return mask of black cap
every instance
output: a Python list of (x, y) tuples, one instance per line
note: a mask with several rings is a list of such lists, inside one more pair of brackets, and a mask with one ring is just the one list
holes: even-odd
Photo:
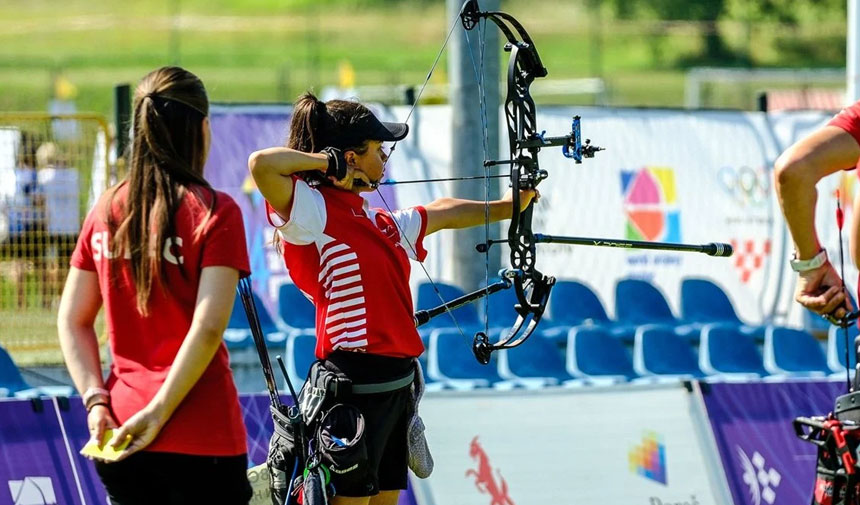
[(378, 120), (373, 114), (369, 114), (361, 120), (339, 128), (338, 134), (332, 142), (332, 147), (342, 148), (341, 149), (361, 146), (366, 140), (373, 140), (385, 142), (396, 141), (402, 140), (408, 134), (409, 128), (406, 123), (383, 122)]

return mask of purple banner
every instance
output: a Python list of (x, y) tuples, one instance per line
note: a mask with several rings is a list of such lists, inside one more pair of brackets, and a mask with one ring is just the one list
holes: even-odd
[[(72, 505), (103, 504), (107, 502), (105, 492), (92, 463), (78, 453), (89, 438), (86, 422), (86, 413), (78, 398), (47, 398), (39, 400), (0, 400), (0, 504), (29, 505), (67, 504)], [(273, 430), (267, 394), (239, 396), (247, 431), (249, 467), (264, 463), (266, 459), (269, 439)], [(401, 493), (399, 505), (415, 505), (415, 499), (411, 490)]]
[[(56, 399), (36, 400), (12, 400), (0, 402), (0, 489), (0, 503), (21, 504), (72, 504), (105, 503), (104, 492), (90, 463), (76, 454), (83, 445), (64, 437), (64, 415)], [(85, 485), (79, 477), (83, 475), (90, 477), (90, 485)], [(84, 470), (81, 461), (85, 461), (88, 469)]]
[(821, 382), (753, 383), (746, 384), (717, 383), (704, 386), (704, 400), (735, 505), (796, 505), (810, 503), (815, 479), (816, 448), (812, 444), (798, 440), (791, 424), (795, 417), (825, 415), (832, 410), (836, 396), (845, 393), (845, 382)]

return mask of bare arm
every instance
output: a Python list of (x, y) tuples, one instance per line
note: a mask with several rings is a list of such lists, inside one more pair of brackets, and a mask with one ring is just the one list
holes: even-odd
[(133, 437), (130, 446), (123, 454), (123, 458), (145, 447), (154, 440), (160, 430), (196, 383), (209, 365), (221, 343), (223, 332), (227, 325), (233, 305), (239, 272), (234, 268), (222, 266), (205, 267), (201, 273), (196, 304), (191, 326), (178, 352), (164, 383), (146, 407), (128, 419), (115, 435), (114, 445), (118, 446), (129, 433)]
[[(838, 127), (826, 126), (801, 140), (785, 151), (778, 159), (775, 166), (775, 189), (799, 258), (804, 260), (814, 257), (821, 249), (815, 226), (815, 208), (817, 201), (816, 183), (827, 175), (855, 166), (860, 155), (860, 147), (851, 135)], [(800, 273), (795, 295), (798, 302), (819, 314), (831, 313), (845, 303), (846, 299), (841, 287), (841, 282), (832, 265), (828, 263), (817, 269)], [(844, 311), (839, 308), (835, 316), (840, 317)], [(856, 234), (852, 229), (852, 236)]]
[(104, 388), (104, 383), (99, 354), (99, 346), (94, 326), (95, 320), (102, 304), (97, 273), (71, 267), (61, 298), (57, 323), (59, 341), (66, 365), (77, 390), (82, 394), (90, 388)]
[(259, 190), (275, 211), (283, 217), (288, 218), (292, 200), (293, 186), (290, 176), (296, 173), (315, 170), (325, 173), (328, 167), (328, 157), (323, 153), (307, 153), (283, 147), (273, 147), (254, 152), (250, 156), (248, 162), (249, 170)]
[[(71, 267), (61, 298), (57, 323), (59, 340), (65, 362), (77, 390), (82, 396), (89, 388), (104, 388), (97, 337), (94, 325), (95, 320), (102, 304), (97, 272)], [(92, 406), (87, 414), (87, 423), (91, 438), (97, 441), (102, 441), (104, 429), (117, 427), (107, 404), (110, 399), (105, 396), (96, 395), (99, 403)]]
[[(478, 201), (450, 198), (440, 198), (425, 206), (427, 217), (426, 235), (445, 229), (455, 229), (466, 228), (484, 224), (487, 210), (484, 201)], [(489, 221), (494, 222), (512, 218), (512, 199), (510, 189), (501, 200), (489, 202)], [(536, 195), (536, 191), (521, 191), (520, 199), (521, 209), (525, 209), (528, 204)]]
[(860, 147), (851, 135), (840, 128), (827, 126), (796, 143), (784, 152), (777, 161), (775, 167), (775, 188), (800, 259), (810, 259), (819, 252), (820, 246), (814, 224), (817, 195), (816, 185), (819, 180), (831, 174), (854, 166), (860, 156)]

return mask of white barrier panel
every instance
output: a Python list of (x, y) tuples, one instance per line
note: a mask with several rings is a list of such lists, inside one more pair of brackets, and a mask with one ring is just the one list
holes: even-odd
[(689, 393), (680, 385), (663, 387), (629, 387), (599, 388), (586, 391), (561, 390), (555, 391), (427, 395), (419, 409), (426, 425), (429, 444), (435, 461), (435, 471), (428, 480), (416, 482), (416, 496), (420, 505), (525, 505), (543, 503), (599, 503), (605, 505), (695, 505), (728, 504), (727, 489), (719, 463), (707, 457), (716, 453), (697, 395)]

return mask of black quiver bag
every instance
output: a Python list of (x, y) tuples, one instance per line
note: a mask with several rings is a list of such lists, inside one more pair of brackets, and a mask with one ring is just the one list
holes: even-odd
[(365, 419), (359, 410), (353, 406), (345, 404), (336, 404), (327, 410), (320, 421), (316, 431), (316, 447), (319, 454), (320, 461), (331, 473), (336, 475), (338, 483), (343, 486), (352, 486), (365, 480), (368, 472), (368, 456), (365, 437)]
[(835, 412), (825, 417), (816, 417), (812, 418), (800, 417), (794, 420), (793, 425), (798, 437), (817, 446), (816, 476), (811, 505), (860, 505), (860, 469), (857, 465), (857, 450), (860, 445), (860, 407), (860, 393), (851, 393), (837, 397)]
[(284, 505), (287, 501), (289, 489), (295, 489), (301, 485), (302, 474), (300, 470), (304, 468), (305, 463), (302, 451), (303, 435), (300, 423), (284, 412), (275, 408), (271, 408), (274, 425), (274, 432), (270, 440), (267, 461), (267, 465), (270, 476), (270, 490), (273, 505)]
[(351, 381), (338, 370), (322, 361), (317, 361), (311, 367), (306, 381), (298, 397), (298, 404), (296, 408), (271, 409), (274, 423), (274, 432), (270, 440), (267, 463), (271, 477), (270, 488), (273, 504), (298, 503), (300, 496), (302, 505), (315, 505), (327, 503), (329, 498), (336, 494), (330, 479), (333, 472), (341, 485), (351, 484), (366, 477), (368, 458), (364, 434), (364, 419), (359, 410), (349, 405), (337, 403), (337, 399), (351, 390)]

